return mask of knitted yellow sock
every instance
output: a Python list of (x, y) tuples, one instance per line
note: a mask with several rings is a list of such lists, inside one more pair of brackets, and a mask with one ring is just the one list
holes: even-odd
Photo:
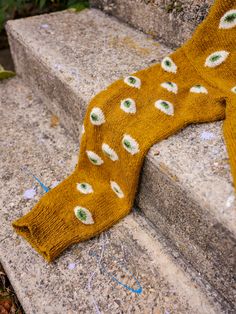
[(117, 81), (94, 97), (90, 103), (86, 114), (78, 164), (73, 174), (58, 186), (46, 194), (28, 214), (13, 223), (15, 230), (29, 241), (33, 247), (49, 261), (53, 260), (67, 247), (72, 244), (92, 237), (116, 223), (120, 219), (129, 213), (134, 200), (139, 174), (143, 160), (147, 152), (152, 145), (176, 132), (191, 123), (213, 121), (226, 118), (225, 127), (225, 135), (232, 167), (232, 172), (236, 183), (236, 46), (236, 8), (235, 1), (229, 0), (218, 0), (212, 8), (207, 18), (198, 28), (190, 41), (171, 55), (165, 58), (161, 63), (128, 76)]

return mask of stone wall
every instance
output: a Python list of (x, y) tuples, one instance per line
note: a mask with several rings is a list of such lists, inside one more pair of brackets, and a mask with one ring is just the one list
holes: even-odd
[(151, 35), (159, 41), (159, 42), (164, 44), (171, 48), (175, 48), (179, 46), (189, 38), (196, 27), (205, 17), (214, 1), (212, 0), (176, 0), (178, 1), (170, 0), (90, 0), (91, 6), (98, 8), (109, 14), (114, 16), (138, 29), (139, 29), (146, 33)]

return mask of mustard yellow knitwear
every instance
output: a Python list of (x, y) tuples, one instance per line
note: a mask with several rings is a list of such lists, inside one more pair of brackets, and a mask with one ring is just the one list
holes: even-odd
[(14, 229), (27, 240), (48, 261), (52, 261), (67, 247), (74, 243), (91, 238), (114, 224), (129, 213), (132, 206), (144, 157), (152, 145), (178, 131), (189, 124), (214, 121), (224, 119), (224, 133), (228, 150), (234, 182), (236, 185), (236, 2), (232, 0), (218, 0), (212, 7), (208, 16), (202, 24), (198, 27), (193, 36), (185, 45), (169, 56), (165, 57), (161, 63), (119, 79), (97, 95), (91, 100), (86, 113), (78, 163), (74, 172), (68, 178), (55, 188), (47, 193), (30, 212), (21, 218), (13, 222)]

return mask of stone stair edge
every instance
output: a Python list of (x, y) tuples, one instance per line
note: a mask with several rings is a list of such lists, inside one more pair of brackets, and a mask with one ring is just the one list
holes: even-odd
[[(58, 76), (60, 81), (63, 81), (63, 86), (67, 87), (69, 92), (74, 93), (78, 100), (82, 102), (82, 104), (78, 107), (79, 115), (78, 120), (81, 121), (83, 114), (84, 116), (85, 110), (84, 105), (92, 98), (95, 93), (96, 95), (96, 91), (91, 94), (89, 90), (90, 95), (86, 95), (83, 90), (83, 93), (79, 93), (75, 88), (68, 83), (64, 76), (60, 75), (60, 72), (55, 73), (52, 73), (52, 68), (45, 62), (41, 58), (40, 63), (45, 67), (45, 71), (49, 71), (51, 75), (52, 74), (55, 74), (55, 77), (57, 80)], [(12, 36), (11, 32), (17, 30), (14, 28), (13, 30), (12, 26), (18, 21), (9, 21), (7, 27), (8, 32), (8, 36)], [(152, 153), (153, 148), (151, 148), (150, 151), (147, 156), (148, 162), (150, 162), (154, 165), (156, 166)], [(173, 175), (172, 173), (167, 171), (160, 168), (160, 172), (161, 171), (163, 175), (167, 175), (167, 177), (171, 179)], [(71, 13), (67, 10), (64, 11), (51, 13), (45, 15), (52, 15), (57, 16), (66, 13)], [(19, 42), (20, 43), (24, 42), (24, 40), (22, 36), (18, 32), (18, 38), (14, 37), (14, 40)], [(183, 188), (183, 185), (177, 181), (173, 181), (173, 184), (177, 186), (175, 187)], [(34, 53), (36, 51), (31, 49), (31, 53), (32, 53), (34, 58), (37, 59), (38, 55)], [(81, 74), (87, 78), (88, 76), (85, 71)], [(236, 229), (231, 228), (231, 232), (235, 233), (236, 236)], [(191, 195), (191, 190), (189, 192), (190, 194), (190, 198), (195, 199), (194, 195)], [(206, 210), (210, 213), (208, 206), (206, 204)], [(97, 11), (97, 9), (86, 9), (86, 11), (88, 10), (92, 10)], [(74, 104), (76, 106), (75, 102), (74, 97), (72, 97)], [(31, 48), (26, 44), (25, 44), (27, 49)], [(36, 17), (30, 17), (27, 19), (33, 19)], [(79, 135), (80, 131), (78, 129), (78, 134), (75, 136)], [(37, 16), (38, 19), (41, 16)]]
[[(14, 232), (10, 222), (30, 210), (37, 199), (22, 200), (22, 190), (34, 182), (31, 177), (25, 176), (18, 170), (23, 160), (33, 166), (36, 173), (41, 172), (42, 178), (47, 184), (57, 177), (62, 179), (68, 170), (57, 163), (60, 157), (52, 158), (55, 149), (60, 149), (58, 145), (60, 141), (68, 143), (68, 150), (73, 152), (75, 144), (73, 139), (67, 137), (65, 130), (60, 125), (55, 128), (50, 127), (50, 115), (42, 103), (18, 76), (4, 83), (3, 92), (7, 89), (9, 94), (4, 94), (0, 89), (1, 105), (6, 104), (13, 110), (8, 116), (5, 112), (3, 140), (6, 144), (10, 137), (11, 143), (18, 142), (14, 144), (15, 154), (10, 155), (11, 145), (3, 154), (4, 158), (3, 171), (8, 172), (12, 170), (12, 179), (5, 182), (1, 202), (0, 220), (2, 224), (0, 235), (0, 258), (27, 314), (38, 313), (61, 313), (62, 309), (74, 314), (79, 307), (83, 313), (92, 313), (91, 299), (89, 307), (87, 298), (89, 293), (86, 284), (95, 266), (93, 256), (89, 251), (101, 249), (102, 243), (96, 238), (71, 247), (65, 251), (54, 263), (48, 264), (35, 252), (31, 246)], [(110, 252), (111, 256), (121, 258), (120, 253), (124, 248), (129, 266), (134, 266), (143, 289), (146, 290), (140, 303), (144, 302), (148, 306), (153, 306), (155, 299), (155, 293), (159, 293), (157, 299), (164, 302), (161, 306), (182, 306), (181, 313), (208, 314), (221, 313), (221, 305), (214, 302), (215, 294), (197, 281), (176, 262), (175, 256), (168, 246), (168, 252), (162, 241), (139, 214), (134, 212), (105, 233), (114, 250)], [(100, 273), (93, 290), (106, 298), (108, 292), (106, 282)], [(119, 297), (124, 299), (123, 304), (133, 302), (132, 295), (120, 289)], [(70, 154), (65, 154), (65, 160), (71, 171), (74, 162), (70, 162)], [(110, 290), (111, 298), (104, 299), (109, 303), (115, 298)], [(14, 125), (11, 131), (5, 128), (10, 124)], [(162, 294), (167, 294), (166, 300), (158, 297)], [(10, 161), (16, 161), (13, 170)], [(15, 195), (9, 204), (9, 195)], [(19, 141), (25, 143), (27, 138), (28, 148)], [(114, 265), (114, 260), (110, 257), (109, 261)], [(25, 149), (24, 157), (19, 157)], [(76, 271), (71, 267), (75, 263)], [(112, 313), (120, 313), (113, 309)], [(153, 271), (149, 272), (152, 264)], [(41, 196), (37, 193), (36, 199)], [(23, 115), (27, 111), (27, 117)], [(37, 129), (34, 128), (37, 121)], [(156, 278), (160, 275), (160, 281)], [(181, 302), (177, 305), (173, 302)], [(43, 155), (41, 150), (44, 146)], [(8, 138), (4, 135), (6, 131)]]
[[(78, 93), (73, 96), (76, 96), (71, 98), (73, 98), (71, 102), (71, 104), (75, 102), (76, 100), (77, 95), (78, 97)], [(209, 220), (211, 222), (210, 226), (212, 223), (214, 221), (211, 221), (211, 217), (210, 216), (206, 218), (204, 216), (203, 220), (204, 218), (207, 222)], [(147, 213), (149, 215), (146, 215), (148, 219), (152, 221), (152, 215), (150, 215)], [(179, 186), (178, 183), (174, 182), (174, 185), (171, 187), (173, 188), (175, 186)], [(69, 90), (70, 88), (70, 83), (69, 85), (67, 81), (66, 85), (68, 88)], [(166, 176), (166, 174), (167, 173), (163, 172), (162, 175)], [(82, 116), (84, 112), (81, 114), (80, 112), (79, 115), (80, 113), (80, 118)], [(148, 159), (147, 161), (150, 163), (152, 161)], [(198, 209), (195, 207), (196, 213)], [(78, 112), (79, 112), (79, 108), (78, 107)], [(155, 207), (153, 210), (155, 211)], [(143, 192), (142, 196), (144, 194)], [(63, 100), (63, 95), (62, 98)], [(49, 99), (51, 100), (50, 97)], [(45, 66), (47, 66), (46, 64)], [(84, 108), (82, 109), (84, 110)], [(219, 231), (220, 232), (220, 228)], [(220, 233), (218, 234), (220, 235)], [(84, 104), (84, 101), (83, 102)], [(173, 184), (173, 181), (172, 183)], [(144, 208), (144, 205), (143, 206)]]

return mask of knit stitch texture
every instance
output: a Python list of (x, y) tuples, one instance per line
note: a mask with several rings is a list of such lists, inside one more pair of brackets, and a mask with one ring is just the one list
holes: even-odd
[(192, 123), (210, 122), (224, 119), (224, 135), (230, 161), (234, 183), (236, 187), (236, 4), (234, 0), (217, 0), (212, 7), (208, 16), (197, 29), (191, 39), (174, 53), (164, 58), (162, 62), (127, 76), (118, 80), (95, 96), (89, 104), (85, 118), (78, 163), (74, 172), (63, 182), (45, 195), (28, 214), (13, 222), (13, 228), (21, 235), (48, 261), (52, 261), (66, 248), (72, 244), (91, 238), (116, 223), (130, 212), (137, 188), (139, 175), (144, 158), (150, 148), (153, 144), (166, 138)]

